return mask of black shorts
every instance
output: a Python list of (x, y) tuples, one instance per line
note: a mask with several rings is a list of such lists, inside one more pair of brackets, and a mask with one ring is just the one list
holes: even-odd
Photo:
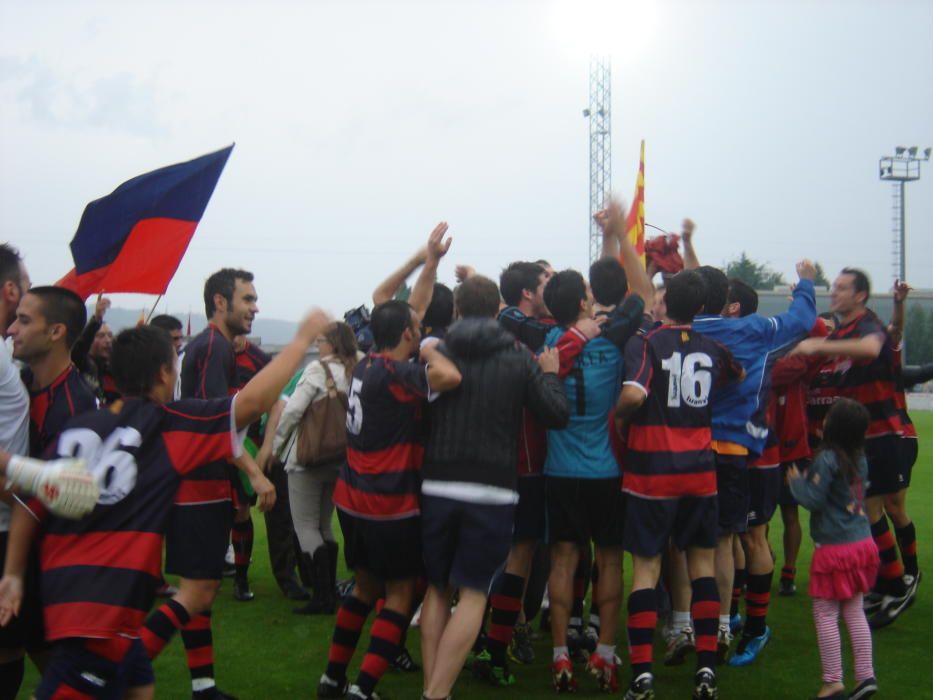
[(865, 440), (865, 454), (868, 465), (868, 476), (869, 484), (865, 494), (867, 497), (893, 494), (908, 487), (910, 483), (912, 468), (917, 456), (917, 439), (905, 438), (895, 435), (886, 435)]
[(54, 644), (44, 673), (35, 694), (36, 700), (51, 700), (59, 698), (96, 698), (108, 700), (121, 700), (127, 689), (148, 686), (155, 682), (151, 663), (139, 639), (134, 639), (122, 659), (116, 661), (88, 648), (88, 642), (97, 643), (103, 640), (68, 639)]
[(230, 501), (191, 505), (173, 505), (166, 531), (166, 556), (165, 569), (168, 573), (195, 580), (219, 580), (223, 578), (224, 560), (229, 542), (235, 512)]
[(625, 549), (634, 555), (652, 557), (663, 554), (670, 537), (678, 549), (685, 550), (692, 548), (716, 548), (718, 532), (717, 501), (716, 496), (694, 497), (684, 497), (673, 499), (647, 499), (630, 494), (626, 495)]
[(748, 472), (749, 498), (748, 527), (766, 525), (772, 518), (779, 502), (783, 475), (782, 470), (779, 465), (766, 468), (749, 467)]
[(362, 569), (384, 581), (395, 581), (415, 578), (422, 573), (421, 523), (418, 515), (395, 520), (372, 520), (351, 515), (338, 508), (337, 512), (344, 539), (344, 553), (347, 566), (350, 570)]
[(519, 501), (515, 508), (514, 529), (512, 537), (513, 542), (537, 541), (543, 540), (546, 530), (546, 488), (544, 475), (519, 477), (518, 486)]
[[(30, 549), (24, 581), (24, 591), (19, 614), (13, 617), (7, 625), (0, 628), (0, 649), (25, 649), (31, 652), (41, 651), (49, 647), (45, 641), (43, 616), (39, 588), (39, 565), (37, 547), (34, 543)], [(6, 558), (8, 532), (0, 532), (0, 562), (4, 562)]]
[(717, 475), (718, 517), (720, 537), (730, 534), (739, 534), (747, 532), (749, 505), (749, 496), (747, 455), (724, 454), (715, 453)]
[(779, 506), (794, 506), (798, 505), (787, 483), (787, 472), (791, 465), (796, 465), (801, 474), (805, 474), (809, 468), (811, 461), (808, 457), (794, 462), (781, 463), (780, 467), (781, 475), (781, 489), (779, 499)]
[(441, 589), (461, 587), (488, 593), (494, 578), (505, 566), (508, 557), (515, 514), (515, 504), (478, 504), (439, 496), (422, 495), (422, 525), (425, 573), (429, 583)]
[(622, 547), (624, 542), (623, 534), (625, 523), (625, 502), (618, 478), (602, 479), (584, 479), (553, 477), (547, 476), (546, 484), (547, 543), (552, 544), (558, 542), (574, 542), (583, 547), (588, 547), (591, 540), (596, 546), (613, 547)]

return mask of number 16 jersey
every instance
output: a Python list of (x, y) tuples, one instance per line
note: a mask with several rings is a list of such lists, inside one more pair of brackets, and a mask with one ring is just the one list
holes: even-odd
[(646, 401), (631, 419), (627, 442), (623, 475), (623, 491), (643, 498), (664, 499), (716, 495), (716, 472), (711, 443), (712, 412), (709, 399), (713, 385), (733, 381), (741, 377), (743, 371), (725, 347), (695, 331), (690, 325), (663, 325), (643, 336), (633, 337), (625, 347), (625, 385), (637, 387), (646, 393)]

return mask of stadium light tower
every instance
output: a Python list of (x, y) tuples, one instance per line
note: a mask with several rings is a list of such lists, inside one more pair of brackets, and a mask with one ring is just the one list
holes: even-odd
[(589, 260), (591, 264), (600, 257), (602, 246), (602, 232), (591, 216), (603, 207), (611, 192), (611, 66), (609, 56), (593, 56), (590, 60), (589, 83), (589, 107), (583, 111), (583, 115), (589, 119), (589, 171), (590, 175), (588, 220), (589, 224)]
[(921, 162), (929, 161), (933, 148), (925, 148), (922, 156), (918, 155), (918, 147), (896, 146), (895, 155), (882, 157), (879, 162), (879, 175), (881, 180), (893, 181), (892, 226), (892, 271), (895, 279), (906, 280), (906, 249), (905, 186), (906, 182), (919, 180), (921, 173)]

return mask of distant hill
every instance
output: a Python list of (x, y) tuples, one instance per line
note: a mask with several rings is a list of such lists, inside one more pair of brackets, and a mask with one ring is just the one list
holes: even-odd
[[(297, 323), (278, 319), (270, 319), (259, 316), (254, 321), (251, 338), (258, 338), (263, 346), (286, 344), (294, 335), (297, 328)], [(129, 309), (112, 307), (106, 314), (105, 320), (115, 332), (136, 325), (140, 317), (140, 311)], [(199, 333), (207, 324), (206, 317), (202, 314), (191, 313), (191, 327), (193, 335)], [(173, 314), (180, 319), (186, 331), (188, 315), (184, 314)], [(93, 312), (93, 305), (89, 305), (88, 310), (89, 317)]]

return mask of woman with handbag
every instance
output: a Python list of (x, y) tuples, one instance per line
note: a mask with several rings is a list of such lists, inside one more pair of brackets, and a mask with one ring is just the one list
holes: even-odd
[(358, 351), (355, 335), (347, 323), (335, 322), (316, 341), (321, 356), (306, 367), (292, 395), (287, 401), (277, 429), (273, 449), (275, 453), (284, 455), (292, 517), (302, 552), (312, 576), (313, 596), (306, 605), (293, 611), (299, 614), (333, 614), (336, 609), (336, 572), (339, 549), (331, 524), (334, 510), (332, 498), (338, 468), (345, 455), (345, 427), (346, 397), (353, 370), (363, 355)]

